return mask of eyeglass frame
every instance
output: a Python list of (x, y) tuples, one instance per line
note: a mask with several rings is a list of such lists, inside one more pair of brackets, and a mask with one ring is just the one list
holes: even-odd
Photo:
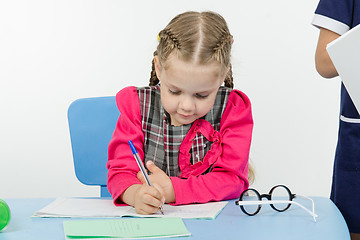
[[(260, 194), (256, 189), (250, 188), (243, 191), (240, 196), (238, 201), (235, 201), (235, 204), (239, 206), (242, 211), (247, 215), (249, 216), (253, 216), (257, 214), (261, 209), (261, 205), (268, 204), (270, 204), (271, 208), (279, 212), (283, 212), (287, 210), (293, 203), (298, 206), (302, 208), (310, 214), (313, 218), (316, 223), (316, 217), (319, 217), (315, 213), (314, 201), (311, 198), (291, 193), (290, 189), (287, 186), (283, 185), (277, 185), (273, 187), (272, 187), (268, 194)], [(274, 190), (279, 187), (283, 187), (286, 190), (289, 195), (289, 200), (272, 200), (271, 197)], [(298, 197), (306, 199), (311, 201), (312, 203), (312, 212), (302, 205), (301, 204), (294, 201), (292, 200), (297, 197)], [(242, 200), (245, 195), (249, 190), (253, 191), (257, 196), (259, 200), (260, 201), (242, 201)], [(257, 210), (253, 213), (249, 213), (244, 209), (243, 205), (258, 205), (258, 206)], [(276, 204), (274, 203), (288, 203), (288, 205), (283, 209), (278, 209), (272, 204)], [(269, 201), (262, 201), (263, 198), (265, 198)]]

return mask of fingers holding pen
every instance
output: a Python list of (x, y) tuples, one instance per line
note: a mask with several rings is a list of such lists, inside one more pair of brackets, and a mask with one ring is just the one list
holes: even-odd
[[(150, 172), (151, 174), (147, 176), (153, 185), (158, 184), (158, 188), (161, 193), (165, 196), (166, 202), (167, 203), (175, 202), (175, 195), (174, 190), (171, 179), (170, 178), (165, 172), (158, 167), (151, 161), (147, 161), (146, 164), (147, 168)], [(138, 171), (137, 176), (137, 177), (141, 182), (142, 183), (146, 183), (145, 179), (142, 173)]]
[(135, 202), (134, 206), (137, 213), (142, 214), (151, 214), (156, 213), (159, 209), (159, 207), (163, 205), (165, 198), (164, 198), (162, 193), (158, 189), (157, 187), (148, 186), (147, 184), (143, 184), (142, 186), (137, 189), (135, 197)]

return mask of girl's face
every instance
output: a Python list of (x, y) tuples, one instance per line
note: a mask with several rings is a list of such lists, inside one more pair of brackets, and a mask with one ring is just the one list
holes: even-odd
[(156, 73), (161, 85), (161, 101), (164, 108), (170, 115), (172, 125), (179, 126), (191, 123), (207, 114), (213, 106), (218, 89), (222, 84), (225, 78), (225, 74), (221, 67), (220, 63), (214, 62), (205, 65), (201, 65), (185, 62), (179, 59), (173, 51), (169, 56), (166, 62), (165, 66), (160, 66), (157, 55), (155, 58), (155, 65)]

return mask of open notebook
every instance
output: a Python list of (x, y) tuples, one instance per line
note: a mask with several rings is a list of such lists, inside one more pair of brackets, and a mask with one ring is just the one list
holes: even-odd
[(150, 215), (141, 215), (136, 213), (134, 208), (130, 206), (124, 206), (116, 207), (111, 199), (99, 198), (94, 199), (74, 198), (59, 198), (54, 201), (40, 210), (33, 214), (33, 217), (70, 217), (85, 218), (108, 217), (123, 217), (127, 216), (136, 217), (162, 217), (160, 218), (176, 217), (188, 219), (215, 219), (217, 215), (221, 212), (228, 202), (224, 201), (218, 202), (213, 202), (202, 204), (195, 204), (175, 206), (166, 204), (163, 206), (164, 214), (163, 216), (160, 212)]
[(332, 42), (327, 45), (327, 50), (332, 61), (343, 82), (344, 85), (358, 112), (360, 113), (360, 25), (358, 25), (341, 36)]

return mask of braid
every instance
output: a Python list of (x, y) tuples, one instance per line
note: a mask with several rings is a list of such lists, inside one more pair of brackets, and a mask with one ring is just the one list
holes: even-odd
[(222, 50), (227, 43), (231, 43), (232, 41), (232, 35), (228, 33), (224, 35), (221, 39), (216, 45), (213, 50), (215, 51), (213, 52), (217, 52)]
[(225, 87), (227, 87), (231, 89), (235, 88), (234, 87), (232, 72), (232, 66), (230, 63), (230, 67), (224, 82)]
[(214, 55), (216, 60), (225, 64), (225, 65), (229, 65), (229, 69), (227, 74), (225, 78), (224, 85), (229, 88), (233, 89), (234, 86), (232, 72), (232, 67), (230, 63), (230, 59), (229, 59), (225, 56), (228, 56), (231, 49), (232, 39), (233, 38), (231, 34), (230, 33), (226, 33), (217, 44), (214, 48)]
[[(159, 83), (159, 79), (157, 77), (155, 69), (155, 62), (153, 57), (152, 64), (152, 69), (150, 75), (150, 79), (149, 86), (154, 86), (158, 84)], [(155, 51), (154, 54), (155, 57), (157, 55), (157, 51)]]
[(174, 48), (180, 49), (180, 45), (179, 41), (176, 37), (170, 30), (165, 28), (166, 29), (161, 30), (159, 34), (160, 40), (160, 42), (162, 38), (163, 39), (166, 41), (166, 40), (170, 40), (173, 49)]
[(217, 57), (219, 61), (221, 57), (221, 55), (225, 54), (222, 52), (226, 49), (227, 44), (230, 44), (230, 48), (231, 50), (232, 36), (230, 33), (228, 33), (223, 36), (213, 49), (216, 57)]
[[(158, 55), (158, 51), (159, 50), (161, 54), (160, 55), (166, 58), (170, 54), (173, 49), (180, 49), (180, 44), (178, 40), (172, 32), (168, 29), (164, 29), (159, 32), (159, 46), (162, 46), (161, 48), (158, 47), (158, 50), (156, 50), (153, 55), (154, 55), (154, 57)], [(155, 69), (155, 62), (153, 58), (152, 63), (152, 70), (150, 74), (150, 77), (149, 86), (154, 86), (158, 84), (159, 83), (159, 79), (157, 77)]]

